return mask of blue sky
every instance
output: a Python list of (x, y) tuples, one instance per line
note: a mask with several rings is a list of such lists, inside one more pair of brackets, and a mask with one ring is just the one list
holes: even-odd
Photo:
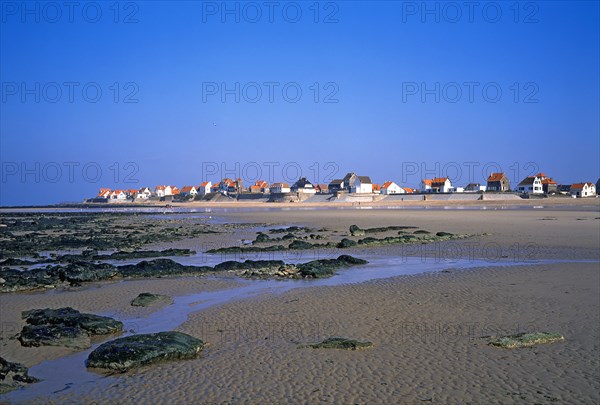
[(187, 185), (237, 175), (248, 182), (261, 179), (292, 181), (299, 172), (320, 183), (351, 171), (371, 176), (376, 183), (391, 179), (405, 186), (416, 186), (421, 178), (448, 175), (459, 185), (483, 180), (486, 172), (501, 169), (514, 181), (542, 170), (560, 183), (597, 180), (600, 174), (599, 71), (599, 2), (481, 2), (471, 10), (461, 2), (298, 2), (281, 2), (271, 10), (262, 2), (81, 2), (71, 10), (61, 2), (3, 2), (0, 33), (1, 115), (0, 159), (2, 163), (0, 205), (41, 204), (75, 201), (94, 195), (100, 187), (131, 188), (161, 184)]

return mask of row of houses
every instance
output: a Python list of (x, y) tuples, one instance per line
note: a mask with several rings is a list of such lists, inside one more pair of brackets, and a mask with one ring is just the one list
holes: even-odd
[[(232, 194), (248, 193), (279, 194), (293, 193), (316, 194), (330, 193), (337, 194), (343, 193), (360, 194), (381, 194), (386, 195), (420, 193), (466, 193), (489, 192), (506, 192), (511, 191), (509, 179), (504, 173), (491, 173), (487, 180), (487, 184), (471, 183), (463, 187), (455, 187), (448, 177), (435, 178), (422, 180), (418, 190), (407, 187), (402, 187), (393, 181), (386, 181), (382, 185), (374, 184), (369, 176), (361, 176), (351, 172), (342, 178), (333, 180), (328, 184), (312, 184), (306, 177), (301, 177), (293, 184), (282, 182), (270, 183), (260, 180), (246, 188), (243, 183), (242, 179), (234, 179), (226, 178), (214, 184), (210, 181), (206, 181), (197, 186), (185, 186), (180, 189), (176, 186), (166, 185), (158, 185), (153, 190), (148, 187), (126, 190), (113, 190), (106, 188), (101, 188), (97, 197), (110, 200), (147, 199), (154, 197), (160, 198), (174, 196), (178, 196), (183, 199), (206, 195), (211, 193)], [(575, 197), (587, 197), (596, 195), (596, 191), (600, 185), (600, 178), (595, 186), (592, 182), (579, 183), (570, 185), (559, 185), (550, 177), (541, 172), (533, 176), (528, 176), (519, 183), (514, 191), (524, 194), (551, 194), (555, 193), (570, 194)]]

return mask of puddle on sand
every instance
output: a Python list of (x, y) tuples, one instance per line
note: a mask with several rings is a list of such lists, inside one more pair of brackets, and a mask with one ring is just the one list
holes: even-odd
[[(173, 330), (186, 321), (190, 314), (210, 307), (265, 294), (280, 294), (293, 289), (320, 286), (333, 286), (371, 281), (403, 275), (408, 275), (452, 269), (463, 269), (494, 266), (508, 266), (560, 262), (548, 260), (522, 263), (510, 261), (493, 262), (481, 260), (469, 260), (463, 259), (447, 261), (410, 257), (382, 258), (371, 259), (369, 264), (339, 271), (335, 276), (329, 278), (314, 280), (252, 280), (240, 279), (242, 286), (223, 290), (197, 293), (173, 298), (173, 303), (145, 317), (137, 318), (117, 318), (124, 323), (124, 336), (134, 333), (152, 333)], [(4, 395), (0, 398), (4, 401), (19, 403), (35, 401), (43, 397), (43, 402), (57, 400), (60, 396), (73, 391), (83, 392), (88, 388), (113, 384), (116, 380), (112, 377), (87, 371), (85, 361), (92, 350), (99, 346), (99, 342), (87, 350), (53, 360), (43, 362), (30, 368), (29, 374), (44, 380), (19, 390)], [(105, 313), (101, 315), (112, 315)]]

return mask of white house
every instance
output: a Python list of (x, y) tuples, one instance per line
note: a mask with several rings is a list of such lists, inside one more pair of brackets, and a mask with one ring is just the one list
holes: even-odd
[(382, 185), (381, 190), (381, 194), (389, 195), (394, 194), (400, 194), (405, 193), (404, 189), (399, 186), (394, 182), (390, 181), (387, 181)]
[(107, 188), (101, 188), (97, 196), (99, 198), (106, 198), (106, 199), (110, 198), (112, 192), (111, 189)]
[(173, 195), (172, 188), (171, 186), (156, 186), (155, 191), (156, 195), (159, 197), (163, 197)]
[(114, 190), (111, 194), (110, 198), (113, 200), (126, 200), (127, 196), (125, 192), (122, 190)]
[(427, 179), (422, 180), (420, 184), (420, 188), (422, 192), (447, 193), (454, 191), (451, 181), (447, 176), (443, 178), (439, 178)]
[(271, 184), (270, 188), (270, 192), (276, 194), (284, 193), (288, 193), (291, 192), (290, 184), (286, 183), (277, 182), (279, 183), (275, 183)]
[(356, 176), (354, 183), (351, 187), (351, 193), (372, 193), (373, 191), (373, 185), (371, 180), (370, 177), (366, 176)]
[(204, 181), (206, 182), (202, 182), (197, 188), (197, 192), (199, 195), (203, 195), (207, 194), (211, 192), (212, 182), (210, 181)]
[(570, 190), (570, 194), (574, 197), (588, 197), (596, 195), (596, 189), (594, 184), (590, 182), (584, 183), (579, 183), (571, 185)]
[(147, 199), (151, 197), (152, 193), (152, 192), (149, 187), (142, 187), (144, 188), (140, 188), (136, 196), (137, 199)]
[(419, 188), (421, 192), (431, 192), (431, 186), (432, 180), (428, 179), (422, 179), (420, 183)]
[(479, 183), (470, 183), (464, 188), (464, 192), (485, 192), (487, 188), (487, 186)]
[(188, 196), (195, 197), (198, 193), (196, 187), (192, 186), (184, 186), (181, 190), (180, 194), (184, 196)]
[(291, 191), (300, 193), (311, 194), (315, 194), (316, 190), (311, 182), (304, 177), (300, 177), (299, 180), (294, 183), (291, 187)]
[(517, 185), (517, 191), (527, 194), (543, 194), (542, 179), (536, 176), (528, 176)]

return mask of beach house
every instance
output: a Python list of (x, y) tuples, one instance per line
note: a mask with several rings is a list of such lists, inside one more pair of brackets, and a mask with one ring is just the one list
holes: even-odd
[(487, 180), (487, 191), (505, 192), (510, 190), (510, 183), (508, 179), (504, 173), (500, 172), (498, 173), (491, 173)]
[(291, 187), (291, 191), (294, 192), (309, 194), (314, 194), (317, 192), (316, 191), (312, 183), (304, 177), (300, 177)]
[(291, 190), (290, 186), (288, 183), (278, 182), (270, 185), (270, 193), (275, 194), (289, 193)]
[(452, 183), (448, 177), (438, 178), (437, 177), (432, 179), (423, 179), (420, 184), (421, 192), (438, 193), (447, 193), (453, 191)]
[(542, 181), (539, 177), (535, 176), (528, 176), (520, 182), (517, 186), (517, 191), (526, 194), (543, 194)]
[(112, 200), (117, 200), (122, 201), (127, 199), (127, 196), (124, 190), (115, 190), (111, 193), (110, 198)]
[(198, 193), (197, 188), (194, 186), (184, 186), (181, 190), (180, 194), (183, 196), (195, 197)]
[(211, 192), (212, 182), (210, 181), (207, 181), (203, 182), (196, 188), (199, 195), (205, 195)]
[(155, 193), (157, 197), (163, 197), (173, 195), (173, 193), (172, 186), (168, 186), (160, 185), (155, 187)]
[(152, 196), (152, 192), (150, 188), (148, 187), (143, 187), (139, 189), (136, 196), (136, 199), (148, 199)]
[(571, 196), (576, 197), (590, 197), (596, 195), (596, 189), (594, 183), (588, 182), (584, 183), (577, 183), (570, 186), (570, 192)]
[(345, 184), (343, 179), (335, 179), (330, 182), (328, 186), (328, 190), (331, 192), (337, 192), (341, 191), (345, 189)]
[(110, 196), (112, 192), (110, 188), (101, 188), (97, 196), (99, 198), (110, 198)]
[(485, 192), (486, 190), (486, 186), (479, 183), (470, 183), (464, 188), (464, 192)]
[(539, 173), (534, 176), (538, 177), (541, 180), (543, 193), (550, 194), (548, 193), (553, 193), (557, 192), (558, 186), (557, 182), (552, 179), (552, 178), (548, 176), (543, 173)]
[(385, 181), (381, 188), (381, 192), (380, 193), (385, 195), (398, 194), (404, 193), (404, 189), (403, 189), (394, 182), (392, 181)]

